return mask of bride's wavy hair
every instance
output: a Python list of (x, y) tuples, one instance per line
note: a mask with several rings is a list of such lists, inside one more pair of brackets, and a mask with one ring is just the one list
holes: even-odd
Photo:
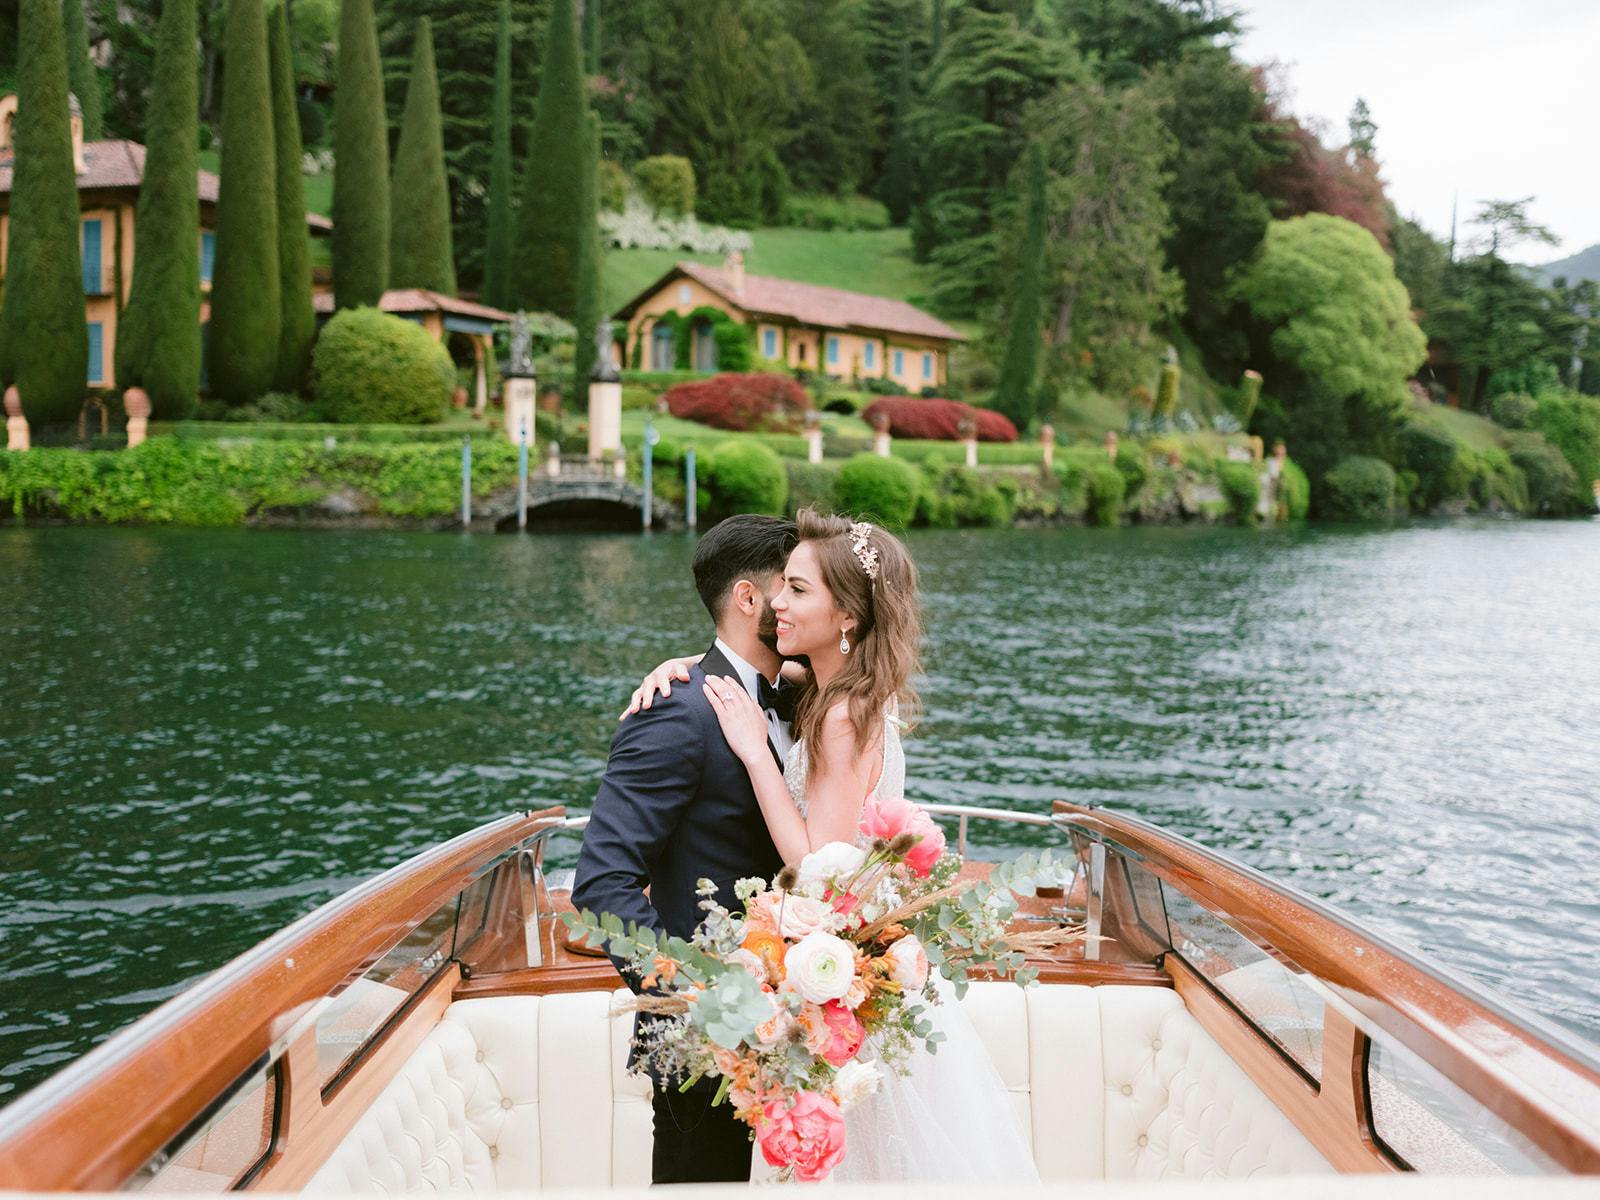
[(846, 699), (858, 756), (882, 736), (884, 713), (891, 700), (897, 700), (902, 717), (912, 716), (920, 702), (909, 680), (919, 669), (918, 654), (921, 628), (916, 567), (902, 542), (877, 525), (871, 525), (862, 553), (876, 552), (876, 578), (870, 577), (851, 541), (852, 520), (804, 508), (797, 515), (798, 539), (814, 547), (823, 583), (839, 608), (857, 622), (850, 634), (851, 651), (838, 675), (820, 690), (810, 676), (796, 706), (793, 728), (795, 738), (806, 741), (809, 766), (815, 769), (825, 715), (840, 701)]

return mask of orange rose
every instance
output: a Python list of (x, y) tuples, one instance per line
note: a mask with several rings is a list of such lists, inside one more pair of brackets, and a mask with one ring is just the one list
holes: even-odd
[(752, 952), (765, 964), (769, 977), (774, 981), (781, 981), (785, 976), (784, 957), (788, 947), (784, 940), (773, 931), (757, 930), (746, 934), (740, 947)]

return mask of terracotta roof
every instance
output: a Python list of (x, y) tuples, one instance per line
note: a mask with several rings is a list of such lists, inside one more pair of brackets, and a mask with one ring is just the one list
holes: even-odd
[[(510, 322), (512, 314), (492, 307), (423, 289), (408, 288), (385, 291), (379, 302), (380, 311), (392, 313), (413, 313), (438, 311), (495, 322)], [(331, 314), (334, 310), (334, 295), (329, 292), (317, 292), (313, 298), (315, 311), (321, 314)]]
[(743, 288), (736, 293), (725, 270), (688, 261), (678, 262), (674, 270), (618, 313), (626, 318), (643, 298), (656, 292), (680, 272), (752, 314), (833, 329), (858, 329), (914, 335), (950, 341), (966, 341), (965, 337), (943, 321), (904, 301), (782, 279), (746, 273)]
[[(137, 189), (142, 183), (145, 165), (146, 147), (132, 140), (112, 139), (85, 143), (83, 150), (85, 171), (76, 177), (79, 191), (94, 190)], [(218, 199), (219, 178), (216, 174), (202, 169), (197, 172), (197, 191), (200, 200), (214, 204)], [(9, 156), (0, 160), (0, 195), (9, 194), (12, 187), (13, 161)], [(307, 212), (307, 224), (313, 228), (323, 231), (331, 231), (332, 223), (327, 217)]]

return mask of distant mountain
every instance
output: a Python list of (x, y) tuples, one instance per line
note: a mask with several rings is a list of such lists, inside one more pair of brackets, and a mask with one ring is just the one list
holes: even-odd
[(1557, 277), (1565, 277), (1569, 283), (1584, 279), (1600, 280), (1600, 242), (1573, 255), (1537, 268), (1540, 279), (1547, 286)]

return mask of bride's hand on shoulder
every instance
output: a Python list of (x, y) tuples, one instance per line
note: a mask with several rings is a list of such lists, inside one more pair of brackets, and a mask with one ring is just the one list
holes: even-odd
[(767, 753), (769, 730), (766, 715), (737, 680), (721, 676), (708, 676), (703, 683), (703, 691), (719, 721), (728, 744), (738, 758), (748, 766)]
[(618, 717), (619, 721), (643, 709), (650, 709), (656, 696), (670, 696), (673, 681), (686, 682), (690, 679), (690, 669), (700, 661), (703, 655), (668, 659), (653, 670), (633, 693), (628, 708)]

